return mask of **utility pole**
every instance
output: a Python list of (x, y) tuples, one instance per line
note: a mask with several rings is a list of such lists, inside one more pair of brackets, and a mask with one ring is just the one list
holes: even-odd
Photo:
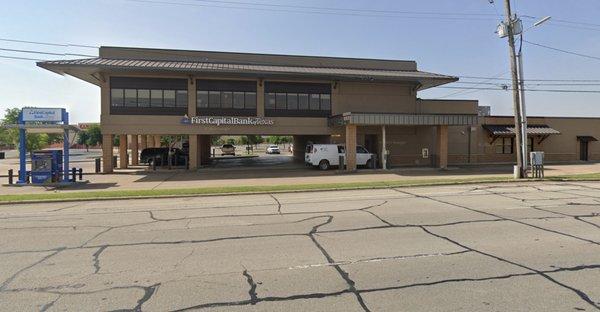
[(505, 16), (505, 22), (508, 32), (508, 37), (511, 73), (512, 79), (513, 101), (514, 120), (515, 136), (517, 163), (515, 170), (515, 178), (525, 178), (525, 168), (523, 166), (522, 139), (521, 131), (522, 123), (522, 119), (520, 107), (519, 84), (517, 63), (515, 49), (513, 27), (514, 26), (510, 4), (510, 0), (504, 0)]

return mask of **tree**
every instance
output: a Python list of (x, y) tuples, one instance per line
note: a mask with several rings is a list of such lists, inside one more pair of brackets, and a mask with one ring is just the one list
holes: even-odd
[[(28, 133), (26, 140), (26, 147), (28, 151), (36, 150), (41, 149), (47, 146), (50, 141), (50, 137), (46, 134), (32, 133)], [(6, 144), (15, 147), (19, 147), (19, 133), (18, 129), (7, 129), (0, 133), (0, 139)], [(18, 117), (21, 109), (17, 108), (9, 108), (11, 109), (6, 109), (5, 114), (1, 122), (2, 125), (13, 125), (18, 123)]]
[(86, 147), (86, 151), (90, 152), (89, 151), (89, 138), (90, 140), (89, 134), (87, 130), (86, 130), (79, 132), (77, 138), (77, 143)]
[(96, 146), (102, 143), (102, 135), (100, 126), (98, 124), (94, 124), (89, 126), (86, 130), (87, 133), (89, 138), (88, 139), (88, 144), (91, 146)]

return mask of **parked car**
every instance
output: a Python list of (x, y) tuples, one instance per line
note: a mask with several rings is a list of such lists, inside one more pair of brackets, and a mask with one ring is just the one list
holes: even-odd
[[(160, 166), (169, 164), (169, 158), (172, 161), (170, 165), (179, 166), (185, 166), (187, 161), (188, 154), (178, 148), (170, 148), (171, 153), (169, 153), (169, 147), (159, 147), (157, 148), (149, 148), (143, 149), (140, 155), (140, 163), (144, 163), (151, 166), (155, 163)], [(171, 158), (169, 156), (171, 154)]]
[(266, 150), (266, 154), (280, 154), (280, 150), (278, 146), (276, 145), (269, 145)]
[(235, 156), (235, 146), (231, 144), (223, 144), (221, 148), (221, 154), (222, 156), (226, 155), (230, 155)]
[[(306, 146), (305, 157), (305, 163), (310, 166), (315, 166), (322, 170), (327, 170), (332, 166), (339, 166), (339, 156), (345, 156), (345, 148), (343, 145), (331, 144), (310, 144)], [(356, 162), (357, 166), (363, 166), (370, 167), (372, 166), (371, 159), (373, 154), (368, 152), (363, 146), (356, 146)]]

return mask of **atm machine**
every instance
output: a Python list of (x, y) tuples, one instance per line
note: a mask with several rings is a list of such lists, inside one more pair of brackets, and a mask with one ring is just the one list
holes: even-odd
[(31, 154), (31, 184), (40, 184), (57, 182), (61, 182), (62, 164), (62, 150), (45, 150), (41, 151), (33, 151)]

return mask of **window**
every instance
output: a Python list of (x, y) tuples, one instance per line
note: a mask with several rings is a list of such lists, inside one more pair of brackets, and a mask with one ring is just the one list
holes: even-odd
[(197, 91), (197, 107), (202, 108), (206, 108), (208, 107), (209, 99), (208, 91)]
[[(187, 108), (188, 104), (188, 94), (187, 90), (177, 90), (176, 93), (176, 107)], [(139, 97), (139, 92), (138, 95)]]
[(187, 110), (188, 95), (187, 92), (188, 84), (187, 79), (155, 78), (127, 77), (110, 77), (111, 95), (111, 114), (120, 114), (129, 115), (134, 114), (151, 115), (155, 114), (162, 115), (183, 115)]
[(111, 105), (119, 107), (124, 105), (124, 90), (122, 89), (112, 89), (111, 92)]
[(150, 91), (151, 97), (151, 107), (162, 107), (163, 105), (163, 94), (162, 90), (152, 90)]
[(138, 107), (150, 107), (150, 90), (145, 89), (141, 89), (137, 91), (137, 103)]
[(298, 95), (294, 93), (288, 93), (287, 96), (287, 109), (290, 110), (297, 110), (298, 108)]
[(234, 92), (233, 95), (233, 108), (238, 109), (242, 109), (244, 108), (245, 96), (244, 92)]
[(498, 154), (512, 154), (513, 152), (513, 138), (498, 138), (495, 142), (495, 153)]
[(320, 108), (320, 95), (318, 94), (311, 94), (310, 97), (310, 110), (319, 110)]
[(245, 108), (248, 109), (256, 109), (256, 92), (245, 92)]
[(301, 110), (308, 110), (309, 108), (309, 99), (308, 94), (298, 94), (298, 109)]
[(229, 109), (232, 108), (233, 98), (232, 92), (221, 92), (221, 108)]
[(136, 107), (137, 105), (137, 90), (135, 89), (125, 89), (125, 105), (123, 106), (130, 107)]
[(287, 107), (287, 97), (285, 93), (277, 93), (276, 96), (276, 109), (278, 109), (285, 110)]
[(275, 109), (276, 98), (275, 93), (267, 93), (266, 98), (265, 109)]
[(164, 99), (163, 106), (166, 107), (175, 107), (176, 99), (175, 94), (175, 90), (163, 90), (163, 95)]
[(219, 91), (209, 91), (209, 108), (220, 108), (221, 106), (221, 92)]
[(356, 152), (360, 154), (364, 154), (368, 153), (365, 148), (364, 148), (360, 146), (356, 146)]
[(323, 110), (329, 111), (331, 108), (331, 98), (330, 94), (321, 94), (321, 105), (320, 109)]

